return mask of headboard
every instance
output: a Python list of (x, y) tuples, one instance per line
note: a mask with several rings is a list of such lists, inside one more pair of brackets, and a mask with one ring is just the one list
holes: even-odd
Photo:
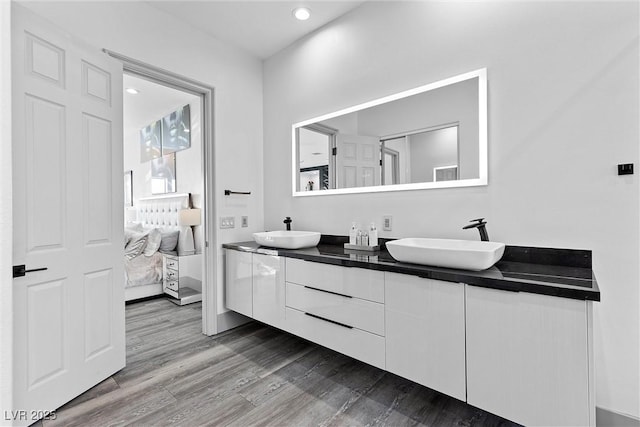
[[(190, 193), (180, 193), (176, 194), (168, 194), (143, 198), (138, 200), (137, 209), (137, 220), (145, 227), (150, 227), (180, 230), (178, 223), (178, 212), (182, 209), (190, 208)], [(185, 250), (189, 250), (194, 248), (181, 248), (183, 238), (179, 240), (177, 251), (181, 253)]]

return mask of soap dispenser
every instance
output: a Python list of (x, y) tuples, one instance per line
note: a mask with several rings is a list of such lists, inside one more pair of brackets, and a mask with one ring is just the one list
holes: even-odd
[(369, 246), (378, 246), (378, 231), (376, 227), (374, 222), (373, 221), (370, 225), (370, 229), (368, 234), (369, 236), (369, 240), (368, 242)]
[(349, 244), (354, 245), (356, 245), (358, 231), (356, 222), (353, 222), (351, 228), (349, 232)]

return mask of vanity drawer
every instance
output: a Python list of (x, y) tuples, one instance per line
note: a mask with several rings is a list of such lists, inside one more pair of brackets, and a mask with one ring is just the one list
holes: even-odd
[(286, 281), (306, 286), (380, 303), (384, 303), (384, 273), (380, 271), (358, 268), (352, 268), (325, 264), (295, 259), (286, 258)]
[(379, 335), (384, 337), (384, 305), (382, 304), (361, 299), (336, 294), (287, 282), (286, 287), (286, 306), (356, 328)]
[(313, 342), (344, 354), (382, 369), (385, 367), (385, 341), (383, 337), (355, 328), (348, 328), (331, 322), (307, 315), (303, 312), (287, 307), (285, 312), (286, 317), (287, 331)]

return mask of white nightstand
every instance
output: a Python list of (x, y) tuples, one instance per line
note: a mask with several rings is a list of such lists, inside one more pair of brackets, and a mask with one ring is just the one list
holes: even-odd
[(168, 299), (178, 305), (184, 305), (200, 301), (202, 300), (202, 284), (200, 279), (202, 266), (202, 258), (200, 254), (185, 256), (180, 256), (167, 254), (163, 254), (163, 289), (166, 294), (171, 297)]

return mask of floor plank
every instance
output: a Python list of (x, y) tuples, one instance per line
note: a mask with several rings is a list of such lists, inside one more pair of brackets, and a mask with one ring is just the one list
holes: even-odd
[(201, 332), (201, 302), (180, 307), (162, 298), (131, 304), (126, 306), (127, 367), (59, 409), (56, 420), (46, 420), (37, 424), (47, 426), (201, 426), (386, 426), (516, 426), (510, 422), (440, 393), (276, 329), (254, 322), (213, 337), (206, 337)]

